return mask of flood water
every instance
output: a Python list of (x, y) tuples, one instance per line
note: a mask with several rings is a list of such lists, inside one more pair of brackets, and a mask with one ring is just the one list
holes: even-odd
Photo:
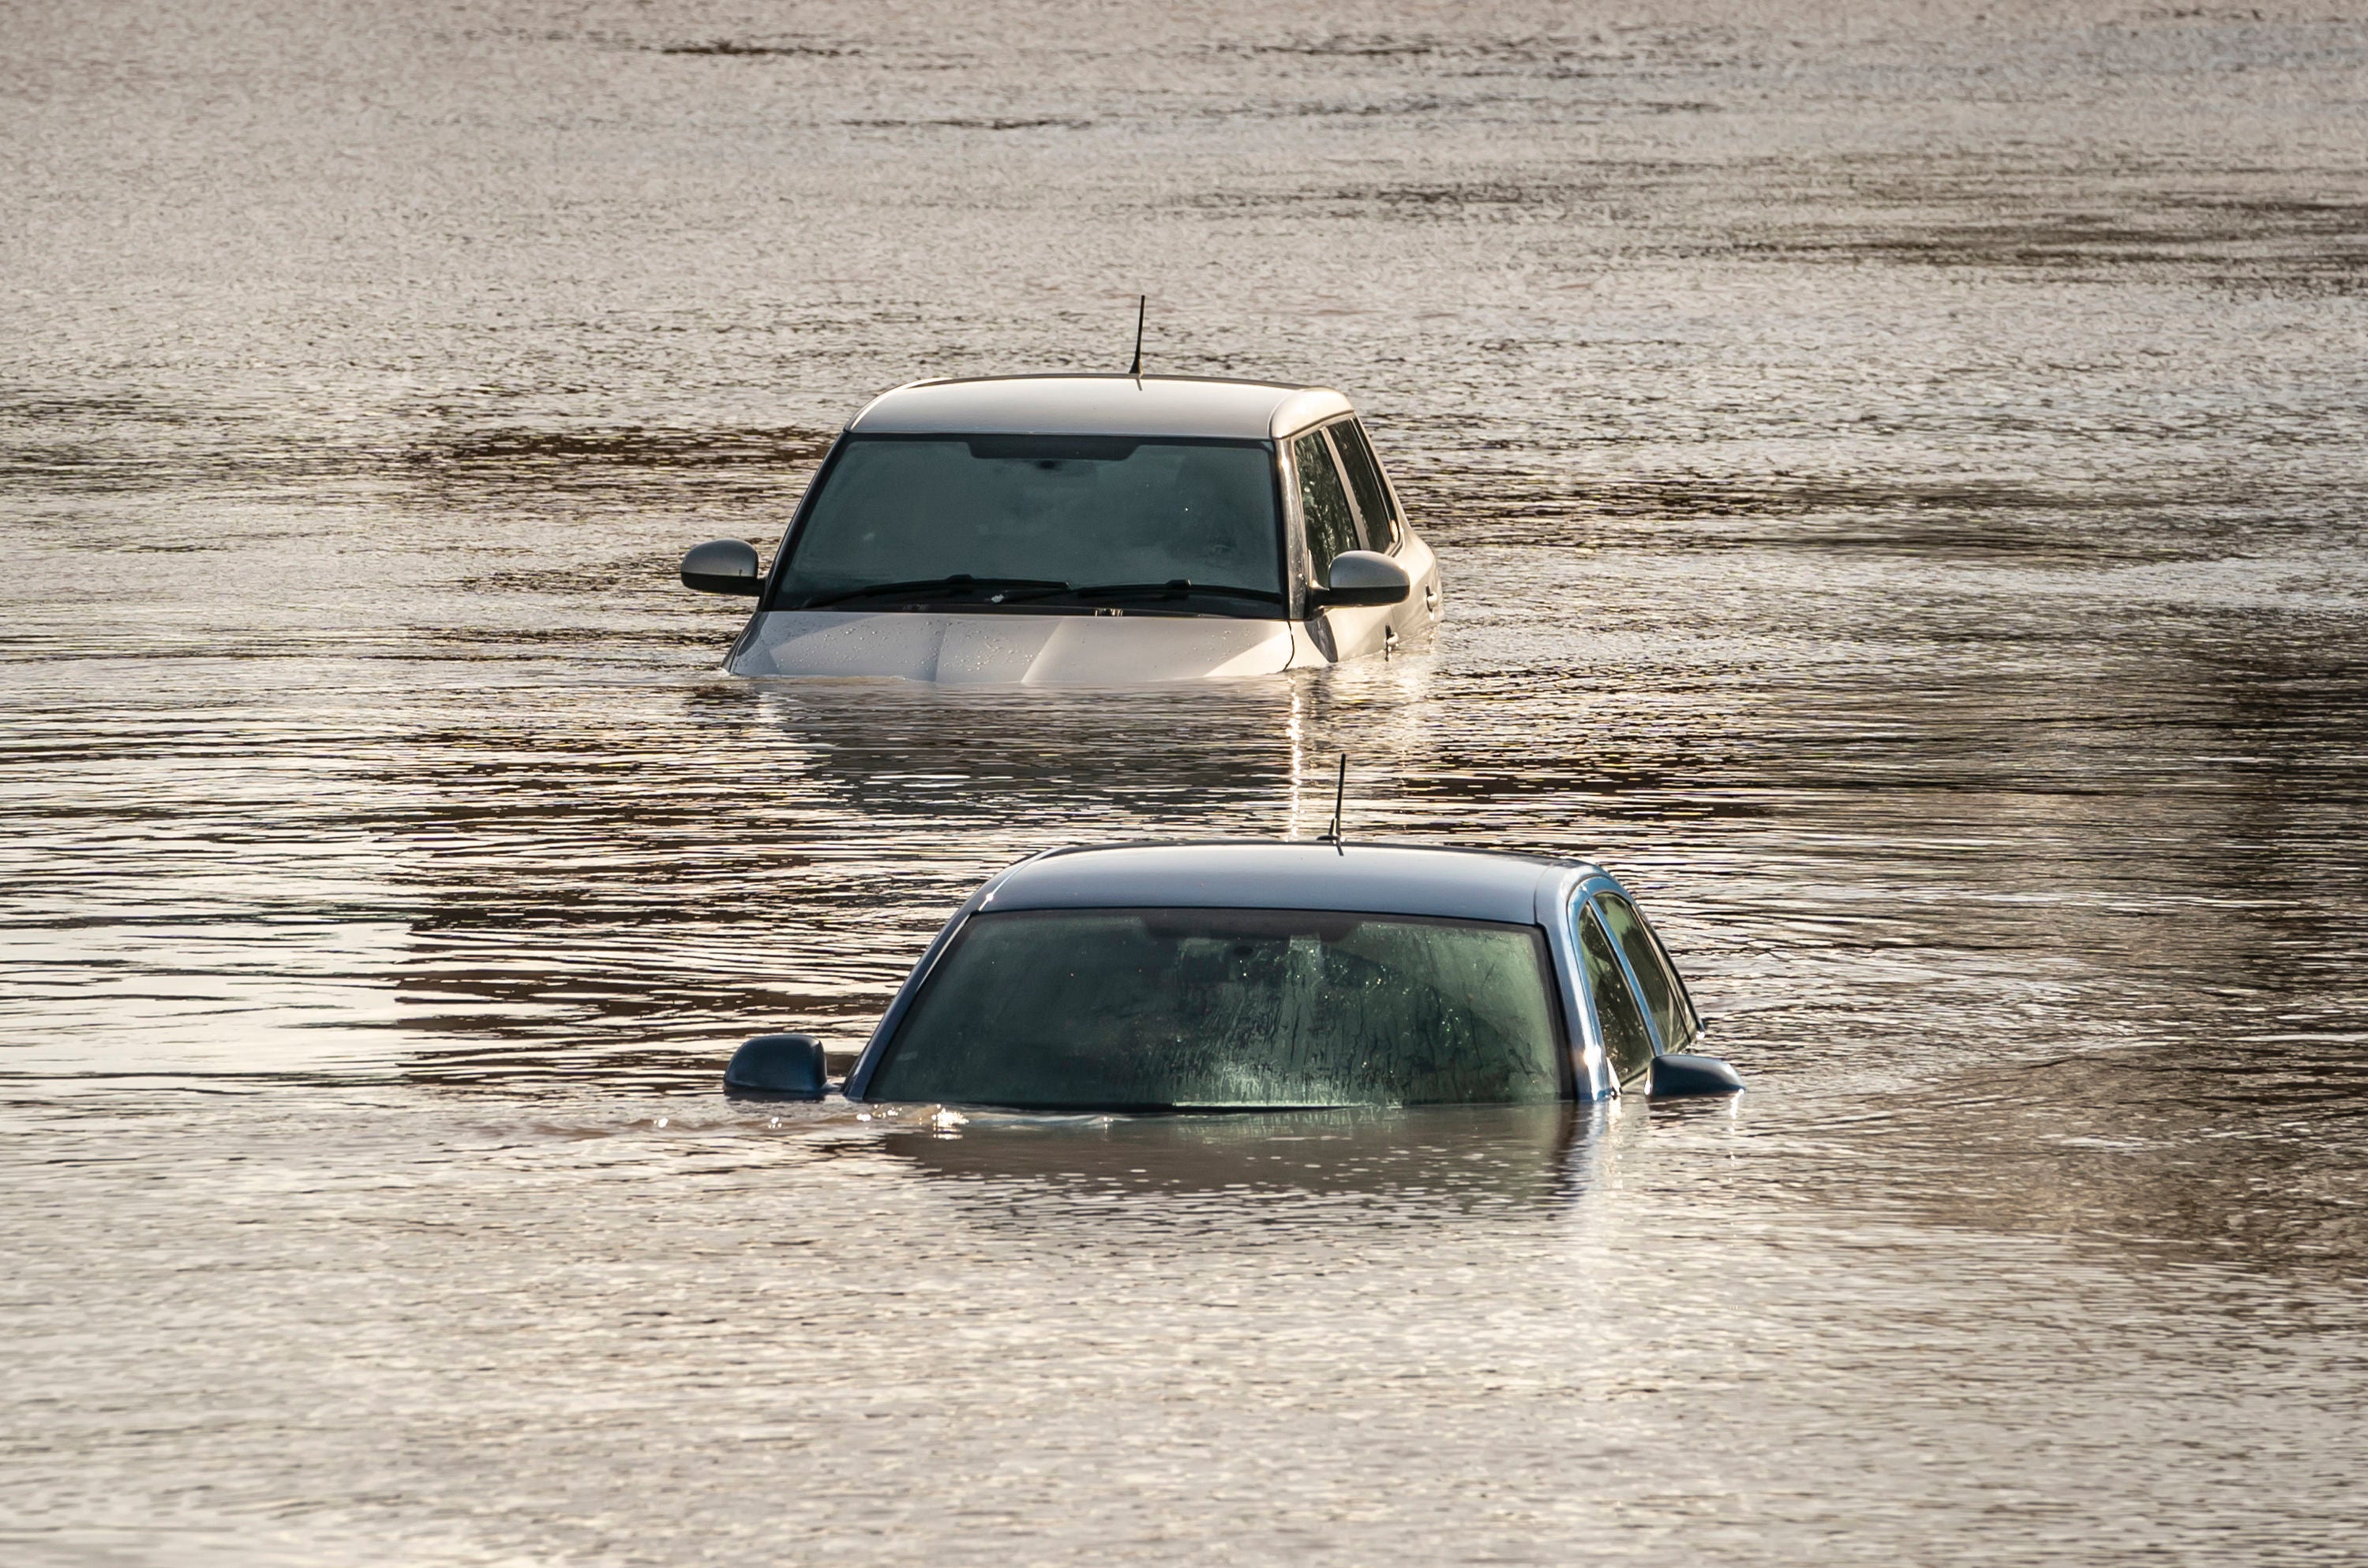
[[(8, 6), (0, 142), (0, 1551), (28, 1563), (2357, 1562), (2368, 1437), (2368, 18), (2322, 6), (1315, 6), (325, 5)], [(807, 1028), (853, 1050), (943, 915), (985, 874), (1040, 846), (1143, 835), (1315, 834), (1345, 749), (1351, 835), (1593, 856), (1641, 890), (1751, 1089), (1735, 1104), (950, 1127), (722, 1099), (722, 1059), (749, 1032)], [(1152, 369), (1326, 381), (1357, 399), (1445, 572), (1448, 619), (1435, 653), (1258, 684), (1122, 694), (757, 687), (719, 675), (736, 610), (673, 584), (679, 551), (718, 534), (772, 543), (829, 435), (874, 392), (918, 376), (1123, 365), (1143, 290)]]

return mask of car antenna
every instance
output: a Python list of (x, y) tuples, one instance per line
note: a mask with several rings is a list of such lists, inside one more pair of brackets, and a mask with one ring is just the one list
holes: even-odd
[(1140, 381), (1143, 373), (1142, 354), (1144, 322), (1147, 312), (1147, 295), (1139, 296), (1137, 335), (1135, 341), (1133, 361), (1128, 374)]
[(1345, 855), (1345, 845), (1342, 834), (1342, 808), (1345, 792), (1345, 781), (1348, 756), (1345, 750), (1340, 756), (1337, 779), (1335, 807), (1329, 829), (1317, 842), (1330, 842), (1340, 855)]

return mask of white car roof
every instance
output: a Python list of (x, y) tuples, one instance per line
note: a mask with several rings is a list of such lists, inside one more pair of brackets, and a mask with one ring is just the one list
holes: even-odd
[(1603, 872), (1590, 862), (1550, 859), (1517, 854), (1395, 844), (1215, 841), (1065, 849), (1044, 854), (1009, 869), (989, 883), (981, 912), (1092, 907), (1197, 907), (1315, 910), (1533, 923), (1540, 884)]
[(1207, 378), (1064, 374), (916, 382), (875, 398), (848, 426), (851, 433), (1159, 437), (1265, 440), (1286, 436), (1329, 418), (1353, 412), (1347, 398), (1332, 389)]

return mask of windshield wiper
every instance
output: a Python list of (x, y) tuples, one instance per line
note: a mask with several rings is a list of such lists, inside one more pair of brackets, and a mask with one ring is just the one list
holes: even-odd
[(800, 608), (813, 608), (868, 597), (905, 594), (923, 594), (985, 589), (1023, 589), (1067, 591), (1068, 584), (1055, 580), (994, 577), (977, 577), (966, 573), (945, 576), (871, 585), (809, 597)]
[(1063, 594), (1081, 598), (1131, 598), (1179, 597), (1195, 595), (1239, 598), (1278, 604), (1285, 602), (1280, 592), (1224, 585), (1205, 584), (1179, 578), (1159, 583), (1121, 583), (1071, 586), (1067, 585), (1049, 585), (1042, 591), (1013, 596), (1021, 598), (1037, 599)]

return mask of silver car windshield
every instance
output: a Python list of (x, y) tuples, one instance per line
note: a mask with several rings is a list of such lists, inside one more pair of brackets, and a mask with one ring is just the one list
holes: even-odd
[(1318, 913), (1192, 909), (1108, 909), (988, 913), (968, 920), (903, 1018), (866, 1092), (867, 1097), (1042, 1108), (1180, 1109), (1550, 1101), (1565, 1094), (1561, 1025), (1543, 933), (1528, 926)]
[(1264, 445), (1096, 437), (988, 437), (927, 438), (850, 437), (820, 482), (771, 602), (771, 608), (950, 607), (985, 609), (1117, 608), (1125, 611), (1277, 616), (1284, 600), (1273, 453)]

